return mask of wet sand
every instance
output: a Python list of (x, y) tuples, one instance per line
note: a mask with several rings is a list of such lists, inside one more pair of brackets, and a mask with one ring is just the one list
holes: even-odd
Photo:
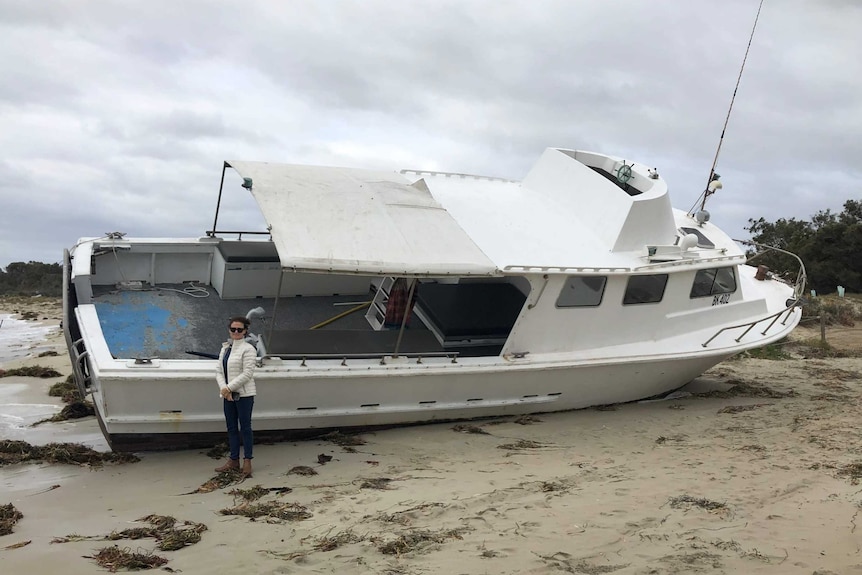
[[(862, 358), (835, 359), (732, 360), (719, 365), (686, 389), (685, 397), (534, 417), (402, 428), (361, 435), (366, 443), (349, 449), (324, 440), (256, 446), (255, 474), (242, 484), (188, 495), (214, 476), (218, 462), (199, 450), (141, 454), (139, 463), (94, 468), (66, 465), (22, 464), (0, 467), (0, 505), (11, 503), (24, 515), (10, 535), (0, 537), (4, 573), (104, 573), (88, 556), (114, 543), (134, 551), (154, 551), (154, 539), (52, 543), (52, 539), (73, 534), (96, 536), (143, 525), (134, 521), (153, 513), (208, 525), (199, 543), (177, 551), (158, 551), (170, 569), (187, 573), (363, 573), (626, 574), (704, 573), (837, 574), (862, 573), (861, 487), (854, 482), (862, 469), (862, 434), (857, 430), (862, 392)], [(1, 366), (54, 365), (64, 376), (53, 380), (14, 377), (0, 378), (0, 394), (35, 419), (58, 412), (62, 403), (44, 392), (71, 372), (66, 356), (17, 359)], [(312, 515), (298, 522), (222, 515), (219, 511), (236, 505), (230, 489), (267, 488), (291, 487), (288, 493), (269, 492), (261, 502), (299, 503)], [(99, 447), (98, 428), (92, 418), (71, 423), (53, 423), (15, 431), (28, 442), (79, 441)], [(297, 465), (317, 471), (313, 477), (287, 473)], [(62, 337), (55, 333), (46, 344), (64, 353)], [(318, 464), (320, 454), (333, 459)]]

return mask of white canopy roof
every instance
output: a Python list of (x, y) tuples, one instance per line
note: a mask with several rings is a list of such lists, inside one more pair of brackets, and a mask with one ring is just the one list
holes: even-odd
[(333, 271), (348, 273), (416, 276), (469, 275), (497, 275), (497, 268), (451, 216), (431, 195), (421, 179), (413, 184), (400, 174), (367, 170), (253, 162), (229, 161), (227, 165), (234, 168), (242, 178), (252, 178), (252, 193), (268, 224), (283, 268), (299, 271)]

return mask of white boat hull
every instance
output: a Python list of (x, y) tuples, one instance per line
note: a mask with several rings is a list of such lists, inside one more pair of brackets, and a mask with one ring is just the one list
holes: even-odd
[[(428, 368), (425, 373), (407, 367), (401, 373), (385, 370), (363, 374), (335, 369), (329, 374), (278, 373), (277, 369), (260, 368), (256, 375), (259, 398), (255, 403), (254, 430), (259, 433), (285, 436), (309, 434), (332, 429), (361, 428), (571, 410), (632, 401), (665, 393), (681, 387), (728, 356), (726, 352), (718, 355), (619, 361), (576, 365), (512, 365), (491, 369), (480, 366), (451, 366), (455, 369)], [(100, 377), (100, 390), (92, 394), (103, 429), (116, 450), (134, 450), (207, 445), (224, 434), (222, 402), (208, 370), (193, 374), (168, 374), (164, 377)]]

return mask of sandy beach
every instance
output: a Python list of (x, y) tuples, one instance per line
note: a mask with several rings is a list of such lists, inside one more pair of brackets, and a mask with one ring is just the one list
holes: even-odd
[[(716, 367), (671, 398), (574, 412), (402, 428), (362, 434), (363, 444), (348, 446), (324, 439), (255, 446), (255, 475), (239, 484), (203, 491), (219, 461), (198, 450), (139, 454), (140, 462), (97, 467), (38, 463), (0, 465), (0, 506), (11, 504), (23, 515), (11, 534), (0, 536), (3, 573), (105, 573), (91, 558), (99, 549), (112, 546), (165, 557), (164, 571), (188, 573), (499, 574), (596, 574), (751, 573), (820, 575), (862, 573), (862, 486), (862, 433), (858, 428), (862, 380), (862, 357), (804, 358), (796, 352), (791, 359), (733, 359)], [(107, 450), (94, 419), (28, 426), (61, 410), (61, 400), (47, 395), (48, 388), (71, 373), (61, 332), (53, 328), (24, 355), (0, 363), (2, 369), (31, 365), (53, 366), (63, 377), (43, 379), (16, 376), (0, 378), (2, 437), (31, 443), (74, 442)], [(175, 551), (157, 551), (154, 538), (103, 540), (111, 533), (146, 525), (138, 520), (154, 514), (205, 525), (200, 542)], [(260, 486), (264, 495), (253, 504), (278, 503), (298, 517), (282, 519), (221, 514), (243, 502), (232, 490)], [(33, 303), (40, 326), (57, 326), (60, 312), (56, 300)], [(843, 330), (840, 345), (856, 350), (862, 330)], [(797, 339), (815, 337), (814, 331), (798, 330)], [(45, 350), (57, 350), (60, 355), (36, 357)], [(19, 314), (20, 310), (0, 309), (0, 314)]]

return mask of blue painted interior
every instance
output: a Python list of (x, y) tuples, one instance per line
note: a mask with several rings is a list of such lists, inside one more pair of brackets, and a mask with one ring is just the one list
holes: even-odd
[(185, 318), (177, 317), (169, 310), (155, 305), (151, 298), (142, 298), (140, 294), (133, 292), (120, 292), (115, 294), (114, 301), (95, 303), (103, 332), (110, 351), (117, 357), (146, 357), (163, 355), (176, 349), (176, 339), (181, 338), (189, 323)]

